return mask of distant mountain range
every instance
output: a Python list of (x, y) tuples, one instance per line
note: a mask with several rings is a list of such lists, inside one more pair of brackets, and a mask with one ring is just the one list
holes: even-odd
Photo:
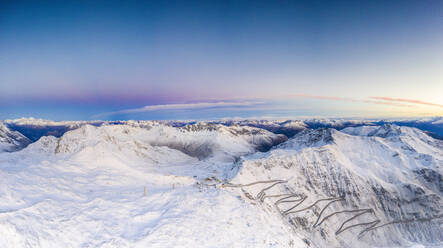
[(282, 134), (289, 138), (293, 136), (302, 130), (306, 129), (329, 128), (340, 130), (347, 127), (356, 127), (366, 125), (377, 126), (381, 126), (385, 124), (393, 124), (401, 126), (415, 127), (423, 131), (432, 137), (438, 139), (443, 139), (443, 117), (433, 117), (435, 118), (419, 119), (391, 120), (382, 120), (360, 119), (355, 120), (347, 119), (317, 119), (295, 120), (236, 120), (198, 121), (102, 121), (59, 121), (59, 122), (47, 120), (30, 118), (25, 118), (3, 121), (3, 125), (13, 131), (17, 131), (33, 142), (37, 140), (41, 137), (51, 135), (51, 136), (60, 137), (66, 132), (77, 128), (86, 125), (100, 126), (105, 125), (121, 125), (128, 124), (138, 126), (149, 126), (154, 123), (159, 124), (159, 123), (174, 127), (181, 127), (198, 123), (205, 123), (220, 124), (226, 126), (230, 126), (234, 125), (260, 128), (278, 134)]

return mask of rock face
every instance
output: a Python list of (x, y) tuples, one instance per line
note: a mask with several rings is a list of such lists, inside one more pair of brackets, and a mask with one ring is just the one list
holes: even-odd
[[(304, 130), (265, 155), (245, 157), (238, 175), (233, 179), (233, 183), (245, 183), (253, 181), (275, 179), (288, 180), (265, 191), (267, 195), (294, 195), (285, 200), (278, 202), (279, 198), (262, 198), (267, 209), (275, 214), (280, 214), (295, 231), (303, 234), (310, 240), (321, 247), (358, 247), (408, 245), (412, 242), (442, 244), (443, 240), (441, 205), (442, 207), (443, 142), (432, 138), (417, 129), (392, 125), (385, 125), (378, 127), (368, 127), (346, 128), (342, 132), (332, 129)], [(249, 194), (254, 195), (260, 188), (251, 187)], [(273, 208), (276, 202), (279, 210)]]
[(16, 131), (11, 131), (7, 126), (0, 122), (0, 152), (10, 152), (19, 150), (27, 146), (31, 141), (20, 133)]

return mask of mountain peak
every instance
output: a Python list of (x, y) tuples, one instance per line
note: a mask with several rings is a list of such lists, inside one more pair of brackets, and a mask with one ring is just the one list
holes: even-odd
[(0, 152), (5, 151), (10, 152), (20, 150), (20, 149), (26, 147), (29, 143), (30, 145), (31, 141), (20, 133), (19, 132), (10, 130), (4, 123), (0, 122)]

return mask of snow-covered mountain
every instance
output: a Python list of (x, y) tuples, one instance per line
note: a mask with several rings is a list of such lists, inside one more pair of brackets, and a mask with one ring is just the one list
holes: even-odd
[(27, 146), (31, 141), (20, 133), (16, 131), (12, 131), (6, 126), (1, 122), (0, 123), (0, 152), (4, 152), (5, 151), (9, 152), (18, 150), (23, 148)]
[(286, 122), (286, 126), (300, 128), (292, 138), (249, 125), (233, 122), (223, 124), (214, 122), (176, 123), (148, 121), (128, 121), (95, 123), (81, 122), (59, 137), (44, 136), (20, 151), (0, 153), (0, 247), (279, 247), (345, 247), (406, 246), (414, 244), (443, 245), (441, 211), (443, 186), (442, 182), (443, 142), (433, 138), (418, 129), (393, 125), (346, 127), (340, 131), (325, 127), (312, 129), (298, 122)]
[[(305, 130), (266, 154), (255, 155), (245, 158), (238, 174), (232, 181), (241, 185), (253, 181), (274, 179), (287, 180), (265, 192), (269, 195), (295, 194), (284, 202), (278, 202), (279, 198), (265, 198), (264, 203), (271, 213), (282, 216), (295, 231), (302, 234), (320, 247), (357, 247), (409, 245), (414, 242), (425, 244), (435, 243), (443, 245), (443, 233), (441, 228), (443, 221), (441, 212), (443, 187), (443, 142), (432, 138), (417, 129), (392, 125), (370, 126), (343, 129), (341, 132), (334, 129)], [(249, 187), (247, 194), (255, 195), (264, 185)], [(275, 209), (276, 202), (279, 211)]]
[(99, 126), (106, 122), (102, 121), (54, 121), (41, 119), (37, 119), (30, 117), (32, 118), (23, 118), (11, 120), (5, 120), (4, 122), (11, 130), (18, 131), (29, 139), (33, 142), (37, 141), (41, 137), (46, 136), (50, 136), (61, 137), (65, 133), (71, 130), (73, 130), (85, 125), (90, 125)]
[(87, 125), (65, 133), (62, 137), (44, 136), (21, 151), (0, 154), (0, 234), (0, 247), (204, 247), (208, 245), (215, 247), (242, 247), (258, 244), (268, 244), (302, 242), (278, 217), (270, 216), (231, 193), (197, 183), (217, 182), (216, 178), (229, 178), (239, 156), (250, 154), (262, 148), (284, 141), (284, 136), (274, 134), (264, 130), (247, 127), (229, 127), (211, 124), (196, 125), (191, 127), (176, 128), (160, 124), (140, 127), (129, 125), (105, 125), (98, 127)]
[(254, 152), (258, 150), (268, 150), (273, 146), (286, 141), (286, 137), (282, 135), (277, 135), (262, 129), (247, 127), (234, 126), (228, 127), (217, 124), (209, 124), (203, 123), (176, 128), (160, 124), (145, 125), (142, 127), (131, 125), (104, 125), (100, 127), (86, 125), (67, 133), (58, 139), (55, 153), (67, 153), (71, 154), (76, 153), (85, 148), (102, 144), (111, 145), (116, 149), (121, 150), (125, 149), (142, 153), (144, 146), (157, 147), (165, 147), (179, 151), (191, 157), (199, 159), (204, 159), (215, 156), (230, 160), (241, 155)]

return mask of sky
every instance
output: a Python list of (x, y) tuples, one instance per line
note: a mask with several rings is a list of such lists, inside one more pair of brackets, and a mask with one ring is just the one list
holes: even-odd
[(443, 116), (443, 1), (377, 1), (111, 1), (36, 1), (2, 0), (0, 4), (0, 119), (31, 117), (56, 120), (187, 119), (252, 118), (344, 117), (400, 117)]

